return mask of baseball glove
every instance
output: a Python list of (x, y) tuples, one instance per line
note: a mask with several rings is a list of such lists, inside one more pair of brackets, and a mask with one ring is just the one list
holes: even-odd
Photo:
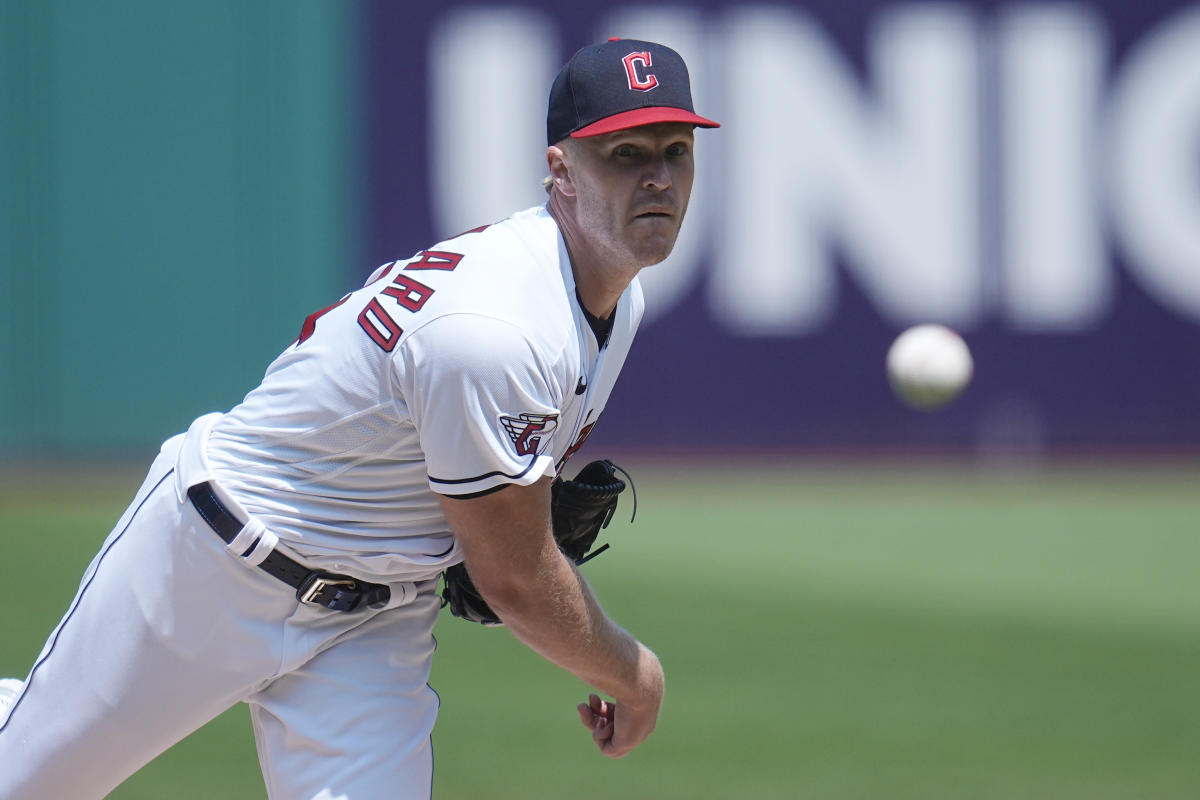
[[(578, 566), (609, 548), (608, 543), (593, 551), (591, 549), (601, 529), (607, 527), (617, 507), (619, 494), (626, 488), (626, 482), (616, 475), (617, 470), (629, 475), (608, 460), (597, 460), (586, 465), (572, 481), (558, 478), (552, 483), (551, 514), (554, 538), (560, 550)], [(445, 569), (443, 576), (443, 607), (448, 605), (454, 616), (489, 626), (502, 626), (502, 622), (487, 604), (474, 585), (463, 563)], [(634, 499), (634, 515), (636, 515), (636, 493)]]

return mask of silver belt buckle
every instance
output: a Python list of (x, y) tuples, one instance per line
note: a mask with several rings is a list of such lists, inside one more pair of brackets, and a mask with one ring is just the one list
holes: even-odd
[(299, 600), (304, 603), (315, 604), (314, 598), (323, 592), (325, 588), (332, 586), (342, 586), (352, 590), (357, 584), (357, 580), (351, 579), (318, 576), (314, 575), (309, 580), (307, 586), (302, 587)]

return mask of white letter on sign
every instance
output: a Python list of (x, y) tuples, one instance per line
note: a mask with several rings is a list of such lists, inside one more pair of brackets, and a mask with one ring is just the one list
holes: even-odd
[(429, 47), (430, 178), (435, 237), (452, 236), (471, 228), (505, 218), (511, 211), (546, 201), (540, 181), (546, 172), (545, 150), (538, 146), (545, 141), (545, 106), (550, 80), (559, 66), (555, 31), (543, 15), (518, 9), (471, 9), (447, 15), (433, 32)]
[(863, 97), (853, 72), (809, 17), (779, 8), (752, 8), (731, 12), (725, 63), (730, 123), (722, 132), (728, 149), (728, 213), (709, 289), (715, 315), (745, 335), (805, 333), (821, 326), (836, 308), (834, 252), (842, 253), (859, 286), (883, 316), (898, 324), (933, 320), (969, 327), (981, 314), (978, 151), (978, 34), (966, 11), (946, 6), (919, 6), (884, 14), (870, 43), (871, 71), (878, 85), (878, 101)]
[(1197, 161), (1200, 127), (1200, 9), (1193, 9), (1162, 21), (1157, 31), (1140, 41), (1128, 58), (1113, 95), (1111, 159), (1113, 166), (1110, 197), (1114, 226), (1126, 253), (1128, 270), (1158, 302), (1195, 320), (1200, 318), (1200, 182)]
[(1017, 328), (1032, 331), (1083, 330), (1094, 324), (1111, 304), (1112, 272), (1102, 233), (1097, 128), (1104, 75), (1105, 33), (1094, 12), (1080, 6), (1021, 6), (1005, 10), (999, 33), (1002, 99), (1004, 265), (1002, 291), (1004, 317)]

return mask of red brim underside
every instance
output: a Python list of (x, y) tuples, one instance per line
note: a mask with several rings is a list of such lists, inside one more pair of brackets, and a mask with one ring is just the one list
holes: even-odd
[(586, 126), (570, 134), (571, 138), (582, 138), (604, 134), (650, 124), (672, 122), (687, 123), (706, 128), (718, 128), (720, 124), (683, 109), (672, 107), (645, 107), (616, 114)]

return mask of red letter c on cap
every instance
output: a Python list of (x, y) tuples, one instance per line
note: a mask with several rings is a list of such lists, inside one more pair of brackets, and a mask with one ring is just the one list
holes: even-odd
[[(647, 70), (652, 64), (650, 51), (630, 52), (622, 59), (626, 70), (629, 88), (638, 91), (648, 91), (658, 86), (658, 81), (655, 75)], [(640, 71), (645, 77), (639, 77), (639, 64), (641, 68)]]

